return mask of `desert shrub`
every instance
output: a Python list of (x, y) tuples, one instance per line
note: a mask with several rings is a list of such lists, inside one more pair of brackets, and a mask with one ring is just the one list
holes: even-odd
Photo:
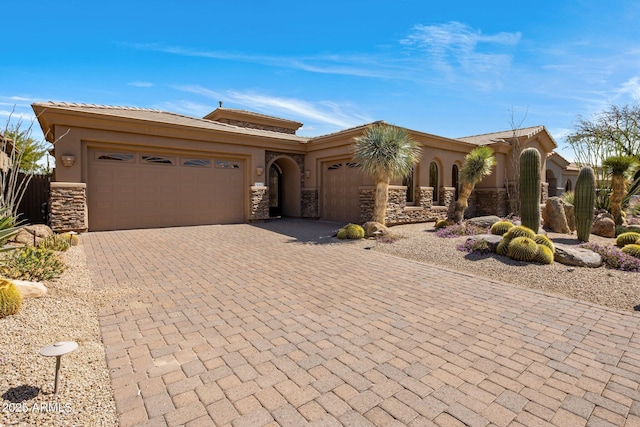
[(22, 306), (22, 295), (15, 285), (11, 281), (4, 279), (0, 279), (0, 318), (3, 318), (7, 316), (16, 314)]
[(53, 234), (40, 241), (38, 246), (55, 251), (60, 251), (60, 252), (68, 250), (70, 246), (69, 239), (65, 239), (62, 235), (57, 234)]
[(630, 231), (625, 227), (621, 225), (616, 225), (615, 230), (615, 236), (617, 237), (622, 234)]
[(609, 268), (633, 272), (640, 272), (640, 259), (634, 257), (623, 252), (622, 249), (615, 246), (605, 245), (601, 245), (594, 243), (585, 243), (580, 246), (582, 247), (591, 250), (601, 255), (603, 259), (603, 261)]
[(471, 253), (482, 254), (487, 254), (491, 252), (488, 242), (484, 239), (474, 239), (470, 238), (463, 243), (456, 246), (457, 250)]
[(59, 276), (65, 269), (65, 265), (55, 253), (53, 250), (42, 247), (35, 247), (27, 246), (21, 249), (11, 252), (4, 260), (4, 264), (0, 269), (3, 275), (10, 278), (17, 279), (41, 281), (42, 280), (50, 280)]
[(523, 236), (514, 238), (509, 244), (507, 252), (509, 258), (520, 261), (533, 261), (537, 255), (538, 249), (538, 245), (533, 239)]
[(538, 251), (535, 257), (534, 261), (544, 264), (552, 264), (554, 260), (554, 255), (552, 249), (547, 246), (543, 244), (538, 244)]
[(519, 237), (526, 237), (533, 240), (535, 237), (535, 232), (527, 227), (521, 225), (512, 227), (505, 233), (505, 237), (512, 239)]
[(627, 232), (619, 235), (616, 239), (616, 246), (620, 247), (621, 248), (629, 244), (635, 244), (640, 238), (640, 233), (634, 232)]
[(574, 205), (575, 195), (576, 194), (572, 191), (565, 191), (560, 197), (564, 202), (569, 204)]
[(435, 223), (434, 227), (435, 229), (439, 229), (444, 228), (450, 226), (449, 222), (446, 220), (439, 220)]
[(546, 236), (541, 234), (537, 234), (536, 236), (535, 234), (534, 241), (538, 244), (539, 244), (543, 245), (547, 247), (551, 250), (552, 254), (555, 252), (555, 247), (552, 241)]
[(624, 254), (630, 255), (636, 258), (640, 258), (640, 244), (630, 244), (625, 246), (621, 249)]
[(470, 236), (478, 234), (482, 234), (486, 233), (486, 229), (470, 224), (454, 224), (447, 227), (437, 230), (435, 234), (437, 237), (446, 238), (454, 238), (462, 236)]
[(514, 227), (514, 224), (507, 220), (503, 220), (495, 223), (491, 226), (490, 230), (492, 234), (497, 235), (504, 235), (510, 228)]

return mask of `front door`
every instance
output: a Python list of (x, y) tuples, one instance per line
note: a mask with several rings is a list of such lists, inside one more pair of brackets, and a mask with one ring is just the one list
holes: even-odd
[(282, 215), (282, 171), (274, 162), (269, 169), (269, 179), (268, 184), (269, 190), (269, 217), (278, 217)]

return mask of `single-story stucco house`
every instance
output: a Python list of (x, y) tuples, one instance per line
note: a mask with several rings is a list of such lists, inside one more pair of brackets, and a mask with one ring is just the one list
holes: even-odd
[[(32, 106), (44, 133), (53, 144), (57, 167), (51, 183), (50, 224), (55, 231), (90, 231), (246, 222), (280, 216), (323, 219), (344, 222), (363, 222), (370, 219), (373, 208), (374, 183), (352, 159), (353, 141), (372, 123), (317, 137), (303, 137), (296, 134), (302, 123), (252, 112), (219, 107), (202, 119), (151, 109), (55, 102), (36, 102)], [(422, 145), (423, 155), (412, 176), (392, 182), (387, 213), (387, 224), (428, 221), (446, 217), (453, 208), (459, 189), (459, 172), (466, 154), (479, 145), (489, 145), (496, 151), (497, 165), (493, 173), (476, 186), (470, 201), (469, 215), (495, 214), (502, 216), (509, 214), (509, 188), (515, 177), (511, 155), (515, 140), (521, 148), (534, 147), (540, 151), (542, 160), (543, 202), (549, 194), (546, 179), (562, 173), (556, 170), (557, 162), (545, 173), (556, 143), (543, 125), (527, 128), (454, 139), (408, 129), (409, 134)]]

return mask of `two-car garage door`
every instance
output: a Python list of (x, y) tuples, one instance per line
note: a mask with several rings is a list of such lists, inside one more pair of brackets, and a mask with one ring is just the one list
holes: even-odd
[(91, 231), (210, 224), (244, 222), (244, 164), (242, 160), (219, 157), (168, 155), (149, 152), (105, 151), (89, 149), (88, 186), (89, 227)]

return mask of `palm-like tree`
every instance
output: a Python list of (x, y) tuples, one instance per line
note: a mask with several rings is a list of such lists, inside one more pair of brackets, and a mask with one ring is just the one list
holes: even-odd
[(461, 190), (455, 206), (454, 217), (455, 222), (460, 223), (464, 217), (464, 213), (468, 206), (468, 200), (476, 184), (480, 182), (483, 178), (491, 173), (496, 161), (493, 150), (489, 147), (485, 146), (479, 146), (465, 156), (465, 162), (460, 171)]
[(372, 220), (385, 225), (386, 208), (388, 199), (388, 188), (390, 180), (407, 176), (412, 172), (414, 166), (419, 160), (421, 153), (421, 149), (418, 143), (409, 136), (405, 129), (385, 124), (377, 124), (367, 128), (362, 136), (355, 138), (354, 160), (362, 166), (363, 172), (373, 177), (376, 183), (376, 191), (373, 216)]
[(629, 181), (629, 176), (632, 176), (638, 166), (638, 162), (636, 158), (629, 156), (614, 156), (608, 158), (603, 161), (603, 165), (608, 171), (611, 177), (612, 190), (610, 194), (610, 210), (616, 224), (621, 226), (622, 222), (622, 203), (623, 199), (626, 194)]

